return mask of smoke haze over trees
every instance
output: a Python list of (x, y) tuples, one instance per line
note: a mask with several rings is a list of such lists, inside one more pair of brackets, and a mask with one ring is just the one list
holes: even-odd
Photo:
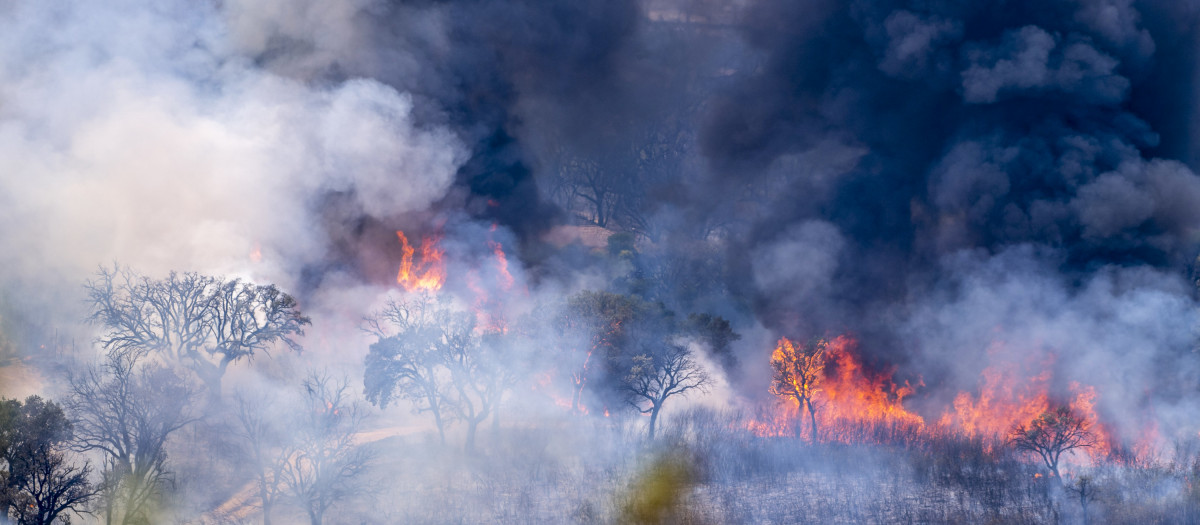
[[(4, 457), (6, 518), (36, 523), (12, 502), (29, 500), (32, 464), (73, 485), (74, 520), (112, 522), (437, 522), (437, 502), (462, 501), (459, 522), (612, 522), (634, 515), (702, 522), (795, 520), (915, 522), (1196, 519), (1200, 444), (1200, 359), (1196, 332), (1200, 245), (1200, 153), (1195, 136), (1200, 8), (1166, 0), (947, 2), (919, 0), (493, 0), (19, 1), (0, 3), (0, 389), (5, 424), (31, 405), (50, 414), (47, 433)], [(1041, 464), (1042, 438), (1058, 410), (1087, 435)]]

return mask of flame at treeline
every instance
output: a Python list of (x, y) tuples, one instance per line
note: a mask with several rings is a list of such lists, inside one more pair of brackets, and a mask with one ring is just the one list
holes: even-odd
[[(496, 282), (500, 292), (512, 291), (515, 280), (509, 269), (508, 258), (500, 242), (490, 238), (486, 241), (488, 249), (492, 256), (492, 263), (473, 267), (464, 272), (462, 282), (474, 297), (471, 301), (481, 331), (507, 331), (507, 324), (500, 298), (494, 296), (482, 282)], [(430, 235), (421, 237), (419, 254), (403, 231), (395, 231), (402, 247), (402, 257), (396, 281), (407, 292), (435, 293), (441, 291), (447, 280), (445, 250), (440, 247), (440, 235)], [(494, 224), (488, 232), (493, 236), (497, 228)]]
[(404, 233), (400, 231), (395, 231), (402, 246), (402, 259), (397, 276), (397, 283), (409, 292), (424, 291), (439, 291), (444, 284), (446, 276), (445, 265), (443, 260), (444, 252), (439, 246), (440, 239), (436, 236), (422, 238), (421, 242), (419, 259), (414, 260), (415, 250)]
[[(914, 385), (907, 381), (899, 383), (893, 380), (894, 370), (873, 371), (866, 368), (857, 353), (855, 340), (845, 335), (822, 342), (819, 351), (802, 352), (803, 345), (785, 337), (779, 340), (772, 357), (774, 362), (807, 356), (816, 374), (806, 388), (814, 408), (819, 442), (837, 442), (916, 443), (946, 436), (977, 438), (993, 445), (1006, 438), (1014, 427), (1029, 424), (1055, 404), (1067, 406), (1086, 421), (1087, 427), (1096, 436), (1096, 445), (1086, 451), (1094, 459), (1111, 456), (1118, 448), (1110, 431), (1097, 415), (1095, 408), (1098, 395), (1094, 387), (1071, 382), (1067, 393), (1056, 397), (1051, 394), (1051, 355), (1026, 365), (996, 358), (983, 372), (976, 392), (959, 392), (938, 417), (928, 419), (904, 406), (904, 399), (925, 385), (920, 380)], [(795, 396), (778, 393), (776, 406), (763, 407), (748, 424), (750, 430), (761, 437), (792, 436), (811, 439), (811, 414)], [(1002, 346), (998, 344), (988, 351), (993, 356), (1002, 353)]]

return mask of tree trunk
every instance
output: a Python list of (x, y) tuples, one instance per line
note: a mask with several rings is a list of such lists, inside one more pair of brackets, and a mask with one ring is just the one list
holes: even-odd
[(649, 429), (648, 436), (650, 440), (653, 440), (655, 436), (655, 432), (656, 422), (660, 409), (660, 405), (654, 405), (651, 412), (649, 425)]
[(222, 402), (222, 369), (215, 367), (205, 371), (197, 370), (197, 374), (205, 385), (206, 395), (206, 409), (214, 409), (220, 406)]
[(434, 416), (436, 426), (438, 430), (439, 434), (440, 443), (444, 446), (446, 442), (444, 424), (438, 406), (435, 402), (430, 404), (431, 410)]
[(1088, 491), (1086, 482), (1082, 482), (1080, 486), (1080, 500), (1082, 511), (1083, 525), (1089, 525), (1088, 508), (1087, 499)]
[(264, 488), (261, 498), (262, 500), (263, 525), (271, 525), (271, 521), (270, 516), (272, 505), (269, 498)]
[(309, 513), (311, 525), (322, 525), (323, 518), (322, 514), (314, 510), (310, 510)]
[(498, 436), (500, 428), (499, 417), (499, 407), (501, 401), (497, 400), (493, 407), (491, 412), (492, 418), (492, 428), (493, 434)]
[(810, 417), (811, 427), (812, 432), (811, 436), (813, 445), (814, 444), (818, 443), (817, 422), (815, 416), (815, 407), (814, 407), (811, 399), (806, 403)]
[(475, 418), (468, 418), (468, 425), (465, 447), (464, 448), (466, 453), (473, 453), (475, 450), (475, 440), (477, 428), (480, 420)]

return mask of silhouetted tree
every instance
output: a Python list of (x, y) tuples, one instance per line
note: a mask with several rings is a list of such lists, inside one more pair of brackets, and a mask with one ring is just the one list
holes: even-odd
[(142, 360), (142, 354), (134, 351), (113, 351), (102, 366), (92, 367), (70, 378), (70, 396), (65, 404), (75, 424), (76, 445), (80, 450), (101, 452), (104, 457), (102, 493), (105, 499), (105, 522), (111, 524), (118, 515), (120, 524), (146, 521), (163, 489), (172, 481), (166, 465), (167, 455), (165, 446), (169, 436), (195, 420), (191, 408), (195, 390), (186, 380), (164, 365)]
[(363, 406), (351, 398), (347, 381), (333, 379), (322, 373), (311, 373), (302, 383), (303, 390), (301, 412), (288, 430), (294, 436), (285, 449), (283, 465), (279, 472), (282, 485), (307, 513), (312, 525), (321, 525), (325, 514), (332, 505), (354, 494), (359, 477), (367, 468), (372, 456), (368, 448), (355, 442), (356, 434), (361, 430), (366, 414)]
[(19, 524), (48, 525), (78, 509), (94, 496), (97, 490), (87, 482), (92, 469), (85, 463), (81, 466), (67, 463), (66, 448), (72, 438), (72, 426), (58, 405), (32, 395), (22, 403), (16, 400), (0, 400), (0, 456), (7, 469), (2, 478), (4, 482), (0, 496), (6, 515), (12, 517)]
[(818, 435), (814, 397), (824, 379), (825, 357), (827, 342), (822, 338), (803, 345), (798, 345), (786, 338), (782, 338), (772, 357), (773, 380), (769, 390), (771, 394), (796, 400), (799, 410), (807, 410), (810, 417), (813, 443), (817, 443)]
[(1062, 482), (1058, 467), (1062, 454), (1073, 449), (1090, 447), (1096, 444), (1096, 437), (1089, 422), (1066, 406), (1058, 406), (1045, 411), (1027, 425), (1018, 423), (1009, 434), (1009, 442), (1019, 450), (1032, 452), (1038, 455), (1056, 478)]
[(220, 399), (221, 381), (229, 365), (240, 360), (251, 360), (258, 351), (266, 351), (275, 343), (282, 342), (294, 351), (301, 348), (292, 337), (303, 334), (302, 326), (310, 324), (310, 319), (302, 315), (294, 298), (272, 285), (259, 285), (236, 279), (231, 280), (194, 273), (171, 273), (164, 279), (151, 279), (124, 268), (100, 269), (95, 279), (86, 283), (91, 310), (90, 321), (106, 329), (99, 341), (108, 351), (147, 351), (192, 370), (206, 385), (211, 401)]
[(434, 317), (434, 305), (430, 297), (420, 297), (406, 302), (391, 301), (383, 310), (367, 320), (368, 330), (377, 336), (377, 342), (371, 345), (364, 363), (364, 383), (366, 400), (381, 408), (386, 408), (393, 399), (402, 398), (412, 402), (416, 413), (429, 412), (433, 416), (441, 442), (445, 444), (445, 428), (453, 417), (454, 411), (449, 405), (453, 400), (450, 374), (443, 368), (437, 340), (441, 332)]
[(694, 390), (707, 391), (712, 382), (710, 377), (695, 360), (686, 346), (668, 343), (662, 347), (632, 358), (633, 364), (623, 381), (628, 403), (640, 412), (650, 416), (648, 435), (650, 439), (654, 439), (657, 420), (666, 400), (677, 395), (685, 396)]
[(502, 331), (479, 328), (475, 315), (433, 303), (428, 297), (404, 303), (390, 303), (382, 313), (368, 320), (369, 329), (381, 338), (371, 346), (366, 362), (364, 381), (368, 400), (381, 406), (396, 395), (412, 400), (419, 411), (432, 411), (444, 443), (444, 425), (452, 418), (467, 423), (466, 450), (473, 452), (478, 425), (494, 413), (506, 391), (513, 383), (512, 368), (502, 362), (500, 352), (504, 335)]
[(282, 470), (286, 466), (288, 450), (287, 446), (288, 432), (277, 415), (282, 408), (268, 392), (238, 392), (235, 396), (235, 416), (234, 433), (246, 448), (247, 466), (255, 476), (262, 513), (264, 525), (271, 525), (271, 512), (281, 493)]
[(742, 337), (734, 331), (729, 321), (721, 317), (708, 314), (689, 314), (683, 328), (687, 334), (695, 337), (709, 345), (713, 356), (719, 359), (723, 367), (727, 370), (734, 370), (737, 366), (737, 359), (732, 350), (732, 344)]
[(462, 313), (456, 316), (458, 321), (446, 325), (445, 342), (441, 351), (444, 364), (449, 371), (457, 394), (451, 406), (455, 408), (458, 418), (467, 423), (467, 434), (464, 447), (467, 452), (474, 452), (478, 425), (495, 414), (505, 393), (515, 382), (513, 368), (504, 362), (500, 349), (506, 336), (503, 332), (496, 330), (481, 332), (477, 330), (474, 315)]
[[(645, 302), (640, 297), (601, 291), (586, 290), (569, 297), (558, 319), (559, 335), (570, 345), (565, 349), (572, 355), (574, 368), (571, 377), (573, 390), (572, 410), (581, 411), (584, 392), (588, 387), (603, 394), (616, 394), (620, 387), (620, 379), (626, 375), (631, 357), (639, 352), (634, 343), (642, 338), (660, 338), (673, 333), (671, 314), (664, 309), (661, 304)], [(607, 380), (604, 384), (589, 384), (599, 380)]]

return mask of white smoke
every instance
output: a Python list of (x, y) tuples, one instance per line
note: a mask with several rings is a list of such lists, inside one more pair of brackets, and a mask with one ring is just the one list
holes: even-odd
[(152, 274), (174, 269), (258, 275), (289, 286), (288, 271), (325, 253), (310, 204), (325, 191), (352, 194), (362, 210), (378, 217), (421, 210), (446, 193), (465, 154), (458, 140), (446, 129), (419, 129), (411, 122), (411, 98), (375, 81), (358, 79), (325, 86), (259, 69), (251, 58), (240, 53), (250, 35), (271, 33), (270, 28), (252, 25), (284, 23), (267, 8), (233, 4), (223, 14), (205, 2), (63, 2), (15, 2), (0, 17), (0, 140), (0, 240), (6, 247), (1, 262), (6, 280), (18, 282), (61, 282), (76, 286), (97, 264), (118, 261)]

